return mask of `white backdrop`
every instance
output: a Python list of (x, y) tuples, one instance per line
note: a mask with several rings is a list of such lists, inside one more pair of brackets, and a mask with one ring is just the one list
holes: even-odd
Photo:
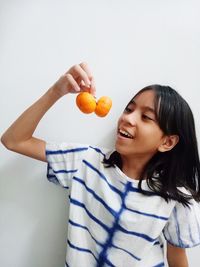
[[(187, 100), (191, 106), (195, 116), (198, 138), (200, 138), (199, 112), (200, 56), (200, 20), (199, 16), (200, 2), (193, 0), (122, 0), (103, 0), (99, 1), (89, 0), (0, 0), (0, 7), (0, 86), (1, 90), (0, 105), (1, 122), (0, 127), (0, 135), (12, 123), (21, 112), (45, 92), (59, 76), (74, 64), (86, 61), (92, 70), (97, 83), (97, 97), (108, 95), (113, 99), (113, 107), (109, 115), (105, 118), (98, 118), (93, 115), (82, 115), (75, 106), (75, 96), (71, 95), (63, 98), (45, 115), (36, 132), (36, 136), (51, 141), (69, 141), (108, 146), (112, 146), (117, 119), (127, 102), (137, 90), (146, 85), (157, 83), (170, 85), (180, 92)], [(0, 266), (5, 267), (64, 267), (67, 211), (65, 205), (65, 191), (49, 183), (46, 179), (46, 164), (8, 151), (0, 144), (1, 159), (0, 164)], [(199, 267), (198, 256), (200, 247), (187, 250), (191, 267)]]

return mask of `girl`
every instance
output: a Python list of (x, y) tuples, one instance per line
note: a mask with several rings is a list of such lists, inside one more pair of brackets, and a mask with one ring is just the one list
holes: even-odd
[(147, 87), (138, 92), (128, 104), (118, 121), (115, 149), (112, 151), (87, 145), (67, 144), (52, 144), (36, 138), (33, 134), (40, 120), (47, 111), (58, 99), (67, 94), (88, 91), (94, 95), (95, 91), (94, 80), (86, 62), (72, 67), (35, 103), (24, 112), (10, 127), (1, 138), (2, 143), (9, 149), (25, 155), (48, 163), (48, 169), (47, 176), (49, 180), (64, 187), (68, 195), (69, 218), (68, 222), (66, 266), (75, 267), (103, 266), (136, 267), (164, 266), (164, 259), (163, 234), (167, 242), (167, 259), (170, 267), (187, 267), (188, 265), (185, 249), (200, 244), (200, 209), (197, 203), (200, 199), (200, 168), (193, 116), (188, 104), (176, 91), (169, 87), (157, 85)]

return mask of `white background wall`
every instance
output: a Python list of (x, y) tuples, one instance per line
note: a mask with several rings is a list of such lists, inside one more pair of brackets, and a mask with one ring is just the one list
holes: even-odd
[[(199, 14), (200, 2), (193, 0), (122, 0), (103, 0), (99, 1), (85, 0), (0, 0), (0, 88), (1, 92), (0, 103), (1, 122), (0, 127), (0, 135), (21, 112), (46, 91), (58, 77), (74, 64), (84, 61), (88, 62), (96, 79), (97, 89), (97, 97), (108, 95), (113, 99), (113, 108), (109, 115), (104, 119), (91, 115), (82, 115), (75, 106), (75, 96), (71, 95), (63, 98), (45, 115), (36, 132), (38, 137), (51, 141), (69, 141), (108, 146), (113, 146), (113, 137), (117, 119), (125, 105), (137, 90), (146, 85), (154, 83), (168, 84), (176, 89), (187, 99), (193, 110), (196, 121), (198, 140), (200, 136), (199, 112), (200, 56), (200, 19)], [(65, 191), (49, 183), (45, 177), (46, 168), (45, 164), (8, 151), (0, 144), (0, 267), (59, 267), (64, 265), (67, 211), (65, 205)], [(198, 259), (199, 247), (187, 251), (191, 267), (199, 267)]]

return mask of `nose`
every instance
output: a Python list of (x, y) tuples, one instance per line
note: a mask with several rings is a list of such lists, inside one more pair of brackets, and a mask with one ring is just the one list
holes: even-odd
[(136, 111), (134, 111), (130, 113), (124, 113), (122, 117), (122, 120), (126, 123), (131, 126), (136, 126), (138, 123), (138, 117), (139, 117)]

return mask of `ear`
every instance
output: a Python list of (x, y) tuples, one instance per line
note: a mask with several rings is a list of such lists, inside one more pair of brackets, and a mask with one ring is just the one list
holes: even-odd
[(163, 138), (163, 142), (161, 144), (158, 149), (158, 151), (163, 152), (170, 151), (179, 141), (179, 136), (177, 135), (167, 135), (169, 136), (164, 136)]

